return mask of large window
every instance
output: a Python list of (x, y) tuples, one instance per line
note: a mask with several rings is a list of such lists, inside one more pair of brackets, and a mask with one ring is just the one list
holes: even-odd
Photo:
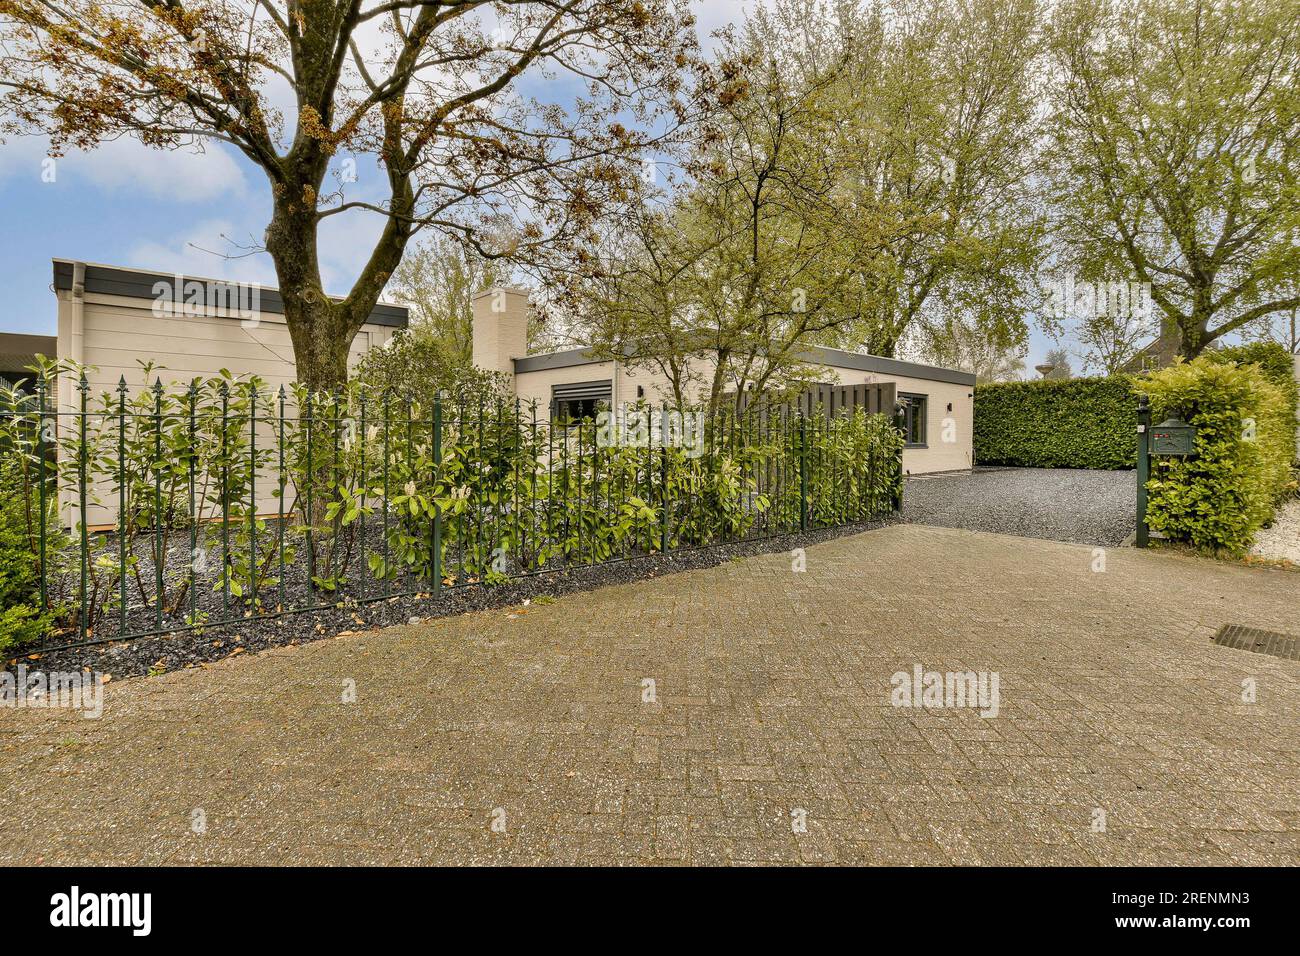
[(609, 407), (612, 403), (612, 383), (609, 379), (602, 381), (556, 385), (552, 387), (552, 418), (557, 421), (576, 421), (595, 418), (599, 407)]
[(900, 393), (898, 397), (902, 412), (904, 431), (907, 447), (926, 447), (926, 426), (927, 396), (918, 394)]

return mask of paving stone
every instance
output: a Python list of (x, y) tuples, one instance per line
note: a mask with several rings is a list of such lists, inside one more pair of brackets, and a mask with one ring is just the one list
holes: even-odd
[[(1103, 573), (1094, 573), (1093, 547), (915, 525), (898, 525), (809, 547), (805, 574), (779, 553), (563, 598), (516, 621), (503, 609), (333, 640), (164, 675), (110, 683), (98, 722), (68, 712), (0, 709), (0, 863), (645, 864), (1295, 864), (1300, 855), (1300, 663), (1213, 643), (1223, 624), (1294, 635), (1300, 628), (1300, 575), (1151, 552), (1111, 549)], [(894, 706), (894, 678), (922, 671), (999, 675), (998, 716), (981, 717), (978, 708)], [(342, 681), (356, 681), (357, 703), (340, 703)], [(641, 703), (646, 678), (656, 681), (656, 701)], [(1092, 832), (1098, 809), (1107, 828)]]

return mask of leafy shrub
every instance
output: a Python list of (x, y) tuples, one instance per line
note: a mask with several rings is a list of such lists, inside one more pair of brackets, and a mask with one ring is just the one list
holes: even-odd
[(1290, 466), (1295, 452), (1295, 397), (1270, 380), (1259, 364), (1241, 365), (1206, 355), (1141, 377), (1136, 386), (1150, 396), (1154, 423), (1174, 414), (1197, 427), (1196, 455), (1186, 459), (1154, 458), (1149, 486), (1148, 523), (1151, 530), (1206, 550), (1240, 554), (1248, 548), (1255, 531), (1270, 520), (1280, 499), (1294, 489)]
[[(45, 473), (48, 586), (53, 615), (30, 612), (38, 516), (24, 511), (22, 532), (4, 536), (3, 563), (6, 642), (29, 641), (50, 627), (89, 636), (207, 624), (217, 613), (223, 622), (329, 598), (332, 604), (425, 588), (437, 568), (446, 583), (499, 582), (514, 574), (794, 530), (805, 510), (812, 527), (848, 523), (888, 513), (900, 490), (901, 433), (884, 416), (811, 416), (804, 424), (786, 408), (762, 406), (700, 422), (691, 449), (614, 438), (596, 421), (551, 422), (547, 413), (485, 388), (443, 396), (414, 379), (377, 390), (356, 381), (332, 394), (310, 394), (296, 387), (272, 394), (263, 382), (229, 375), (163, 386), (153, 366), (143, 368), (144, 382), (92, 395), (80, 366), (59, 361), (37, 371), (49, 397), (59, 375), (80, 383), (74, 399), (87, 415), (63, 413), (60, 425), (32, 399), (11, 395), (9, 414), (0, 415), (0, 445), (21, 489), (3, 496), (6, 508), (36, 500)], [(83, 487), (89, 526), (102, 521), (104, 534), (79, 526)]]
[(1136, 400), (1128, 380), (1121, 377), (982, 384), (975, 387), (974, 414), (974, 453), (977, 464), (1053, 468), (1121, 469), (1134, 467), (1136, 458)]
[(1300, 415), (1300, 383), (1296, 379), (1294, 362), (1296, 357), (1278, 342), (1258, 342), (1224, 348), (1219, 350), (1205, 353), (1210, 360), (1221, 363), (1231, 362), (1241, 365), (1258, 365), (1260, 370), (1269, 381), (1278, 386), (1289, 399), (1291, 407)]
[(395, 401), (429, 402), (438, 391), (451, 395), (506, 397), (509, 391), (504, 376), (466, 365), (449, 352), (444, 344), (419, 330), (404, 329), (396, 333), (384, 347), (370, 350), (362, 357), (354, 376), (355, 382), (377, 397), (387, 389)]
[(24, 496), (16, 458), (6, 455), (0, 463), (0, 655), (42, 637), (53, 627), (53, 615), (40, 609), (38, 549), (33, 545), (32, 519), (27, 510), (33, 503)]
[[(798, 528), (801, 514), (801, 434), (796, 417), (772, 414), (716, 418), (707, 427), (707, 452), (695, 458), (676, 447), (610, 445), (599, 440), (600, 425), (590, 419), (563, 425), (535, 424), (529, 413), (515, 419), (511, 402), (478, 406), (444, 402), (441, 468), (435, 468), (426, 436), (394, 424), (389, 435), (371, 432), (371, 463), (389, 462), (384, 486), (371, 473), (370, 499), (388, 499), (391, 517), (384, 557), (371, 555), (371, 571), (383, 579), (403, 567), (425, 578), (430, 574), (432, 516), (441, 513), (441, 568), (492, 581), (493, 574), (548, 567), (557, 562), (596, 563), (634, 551), (657, 552), (666, 540), (670, 549), (701, 546), (758, 533)], [(812, 527), (857, 522), (889, 511), (899, 491), (902, 435), (886, 417), (858, 412), (848, 417), (810, 416), (806, 430), (807, 507)], [(355, 518), (373, 511), (363, 507), (348, 510)]]

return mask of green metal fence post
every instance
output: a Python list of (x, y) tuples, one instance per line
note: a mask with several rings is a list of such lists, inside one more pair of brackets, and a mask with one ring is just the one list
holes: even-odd
[(432, 414), (432, 457), (433, 473), (430, 491), (434, 511), (432, 523), (431, 561), (433, 583), (433, 593), (435, 597), (440, 595), (442, 584), (442, 565), (441, 558), (442, 536), (442, 523), (441, 508), (436, 501), (438, 484), (441, 478), (442, 464), (442, 396), (440, 392), (435, 395)]
[(1151, 411), (1148, 395), (1140, 395), (1137, 416), (1137, 518), (1135, 543), (1138, 548), (1145, 548), (1149, 546), (1149, 531), (1147, 523), (1148, 495), (1147, 489), (1150, 467), (1150, 439)]
[[(893, 465), (894, 479), (892, 483), (891, 496), (892, 509), (896, 512), (901, 511), (903, 494), (903, 467), (902, 458), (903, 452), (900, 448), (897, 458), (896, 464)], [(906, 421), (904, 407), (900, 404), (895, 404), (894, 424), (903, 434), (906, 442)]]
[(360, 510), (358, 521), (359, 552), (362, 568), (368, 565), (367, 551), (366, 514), (369, 493), (369, 480), (367, 472), (367, 458), (366, 454), (367, 436), (367, 388), (363, 385), (357, 388), (356, 393), (359, 409), (359, 422), (356, 432), (359, 458), (356, 488)]
[(188, 443), (187, 458), (190, 535), (190, 557), (188, 581), (190, 610), (189, 623), (192, 627), (197, 624), (197, 580), (199, 557), (199, 538), (198, 534), (200, 515), (196, 496), (197, 446), (197, 424), (198, 378), (192, 380), (188, 390)]
[(390, 554), (389, 531), (389, 495), (390, 439), (389, 427), (391, 396), (391, 388), (385, 386), (381, 395), (383, 424), (382, 503), (382, 532), (383, 562), (382, 569), (385, 576), (385, 592), (392, 592), (392, 578), (389, 574)]
[(660, 463), (661, 481), (661, 553), (665, 554), (669, 551), (671, 540), (670, 530), (671, 510), (671, 503), (668, 486), (668, 407), (665, 401), (661, 409), (660, 432), (660, 445), (661, 459)]
[(248, 580), (249, 586), (249, 608), (253, 613), (257, 613), (258, 593), (256, 495), (257, 460), (256, 441), (257, 413), (257, 392), (256, 383), (249, 381), (249, 484), (248, 494), (249, 512), (248, 520), (249, 542)]
[(157, 630), (161, 631), (163, 626), (164, 582), (163, 566), (166, 552), (164, 534), (161, 482), (161, 474), (163, 466), (162, 447), (162, 409), (163, 387), (160, 378), (156, 378), (153, 390), (154, 396), (154, 496), (154, 517), (155, 593), (155, 621)]
[(300, 415), (300, 433), (305, 435), (305, 467), (304, 478), (305, 506), (302, 510), (301, 519), (306, 530), (305, 539), (307, 586), (309, 594), (314, 598), (315, 588), (315, 550), (313, 496), (313, 488), (316, 479), (313, 460), (313, 393), (307, 389), (304, 393), (305, 407)]
[(37, 446), (38, 450), (38, 491), (40, 511), (39, 531), (40, 606), (43, 611), (48, 608), (46, 521), (47, 517), (46, 460), (47, 452), (45, 440), (47, 424), (45, 416), (46, 404), (45, 382), (43, 377), (37, 380), (38, 424)]
[(285, 603), (286, 556), (285, 551), (285, 523), (287, 519), (286, 502), (285, 431), (285, 416), (286, 394), (285, 386), (281, 384), (277, 394), (278, 410), (277, 439), (278, 471), (278, 511), (277, 531), (278, 567), (279, 571), (277, 611), (283, 612)]
[(125, 636), (127, 629), (127, 556), (126, 552), (127, 532), (127, 496), (125, 439), (127, 383), (123, 374), (120, 378), (118, 389), (118, 420), (119, 432), (118, 455), (119, 511), (118, 519), (119, 549), (119, 634)]
[(220, 444), (221, 466), (220, 491), (222, 514), (222, 587), (223, 621), (230, 621), (229, 606), (231, 593), (230, 578), (231, 559), (229, 537), (229, 452), (228, 448), (229, 428), (229, 384), (223, 380), (220, 387), (221, 403), (221, 435)]
[(80, 397), (78, 465), (80, 543), (79, 640), (86, 641), (90, 625), (89, 610), (87, 606), (89, 570), (88, 566), (89, 554), (87, 484), (88, 452), (86, 430), (88, 411), (88, 398), (89, 384), (83, 372), (77, 387)]
[(808, 467), (807, 419), (802, 408), (800, 408), (799, 431), (799, 467), (800, 489), (800, 530), (806, 532), (808, 529), (809, 519), (808, 498), (809, 494)]

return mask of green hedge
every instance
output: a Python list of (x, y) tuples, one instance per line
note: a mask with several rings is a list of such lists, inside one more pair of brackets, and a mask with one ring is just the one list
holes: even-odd
[(1260, 342), (1226, 348), (1205, 354), (1212, 361), (1223, 363), (1232, 362), (1240, 365), (1257, 364), (1263, 375), (1271, 382), (1280, 388), (1289, 401), (1291, 408), (1300, 412), (1300, 383), (1296, 380), (1293, 354), (1280, 344), (1272, 342)]
[(1295, 457), (1296, 390), (1293, 378), (1283, 379), (1260, 363), (1237, 365), (1230, 354), (1220, 352), (1151, 373), (1137, 380), (1137, 386), (1150, 396), (1155, 423), (1174, 413), (1197, 427), (1196, 455), (1187, 459), (1154, 459), (1149, 491), (1148, 523), (1152, 531), (1205, 550), (1239, 555), (1248, 548), (1256, 531), (1272, 519), (1279, 501), (1296, 490), (1291, 467)]
[(1136, 454), (1136, 399), (1128, 378), (1114, 377), (984, 384), (976, 386), (974, 406), (974, 451), (976, 464), (1055, 468), (1120, 469), (1134, 467)]

